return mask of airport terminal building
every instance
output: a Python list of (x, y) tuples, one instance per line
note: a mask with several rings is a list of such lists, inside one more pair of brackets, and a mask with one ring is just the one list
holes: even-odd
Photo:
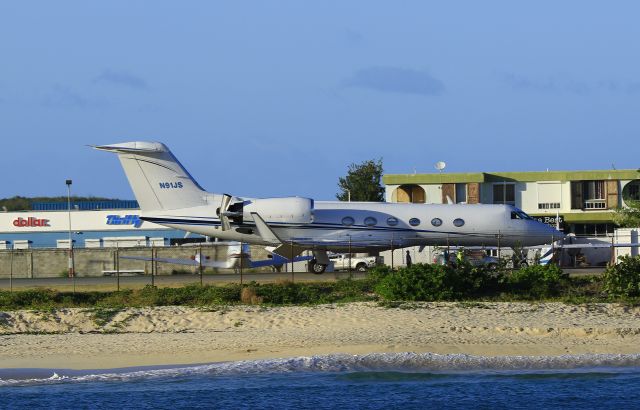
[(34, 203), (31, 210), (12, 212), (0, 212), (0, 249), (57, 248), (68, 248), (69, 230), (75, 247), (90, 247), (164, 246), (191, 241), (201, 241), (205, 238), (198, 235), (190, 235), (190, 239), (185, 237), (185, 232), (140, 220), (140, 210), (136, 201), (86, 201), (73, 203), (71, 213), (67, 208), (67, 203)]
[(606, 236), (614, 233), (613, 213), (616, 208), (624, 206), (627, 200), (640, 200), (640, 170), (601, 170), (595, 171), (500, 172), (407, 174), (387, 174), (382, 178), (386, 188), (386, 202), (439, 203), (462, 203), (509, 204), (514, 205), (533, 217), (554, 226), (558, 222), (561, 229), (566, 233), (573, 233), (577, 236)]

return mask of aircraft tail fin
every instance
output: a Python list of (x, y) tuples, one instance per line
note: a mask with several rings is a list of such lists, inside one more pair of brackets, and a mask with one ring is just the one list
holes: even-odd
[(205, 198), (206, 193), (164, 144), (156, 142), (127, 142), (117, 144), (94, 146), (95, 149), (117, 153), (122, 166), (136, 198), (143, 212), (157, 210), (166, 210), (191, 207), (207, 204)]

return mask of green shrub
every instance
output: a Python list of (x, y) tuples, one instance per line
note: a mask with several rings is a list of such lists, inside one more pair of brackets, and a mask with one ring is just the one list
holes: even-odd
[(483, 267), (474, 267), (468, 264), (464, 264), (454, 268), (454, 267), (431, 264), (415, 264), (407, 268), (401, 268), (396, 272), (388, 272), (376, 273), (378, 280), (374, 290), (385, 299), (390, 300), (428, 301), (445, 300), (456, 300), (483, 292), (495, 289), (498, 284), (498, 276)]
[(378, 265), (368, 271), (367, 275), (367, 279), (375, 283), (376, 283), (393, 272), (389, 265)]
[(510, 292), (531, 297), (546, 297), (558, 295), (564, 285), (568, 283), (568, 274), (563, 273), (561, 269), (555, 264), (549, 264), (547, 265), (534, 265), (522, 268), (513, 272), (505, 278)]
[(47, 289), (34, 289), (30, 290), (25, 290), (14, 292), (9, 292), (3, 291), (0, 295), (0, 307), (11, 307), (19, 309), (26, 308), (44, 308), (52, 306), (55, 304), (58, 293)]
[(607, 293), (613, 296), (618, 296), (635, 297), (640, 296), (640, 256), (637, 257), (623, 256), (619, 258), (619, 263), (608, 267), (603, 274), (604, 287), (603, 288)]
[(278, 305), (300, 304), (321, 303), (326, 303), (326, 297), (332, 290), (330, 285), (320, 284), (314, 284), (310, 285), (304, 284), (295, 284), (291, 282), (285, 282), (274, 284), (254, 284), (255, 289), (257, 296), (263, 298), (264, 303)]
[(180, 288), (159, 288), (148, 285), (135, 294), (137, 303), (142, 305), (151, 306), (189, 305), (194, 306), (237, 303), (240, 299), (240, 285), (212, 286), (201, 286), (197, 284), (191, 284)]

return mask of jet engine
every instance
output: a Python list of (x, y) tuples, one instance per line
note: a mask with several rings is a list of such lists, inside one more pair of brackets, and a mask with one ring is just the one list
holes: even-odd
[(217, 212), (221, 219), (223, 231), (231, 229), (230, 221), (237, 224), (241, 224), (248, 221), (253, 221), (252, 213), (257, 213), (268, 223), (272, 222), (279, 223), (295, 223), (304, 224), (313, 222), (313, 200), (309, 198), (290, 197), (286, 198), (272, 198), (247, 200), (240, 202), (231, 203), (232, 199), (231, 195), (224, 195), (222, 201), (221, 206)]
[(267, 222), (300, 223), (304, 224), (313, 222), (313, 200), (309, 198), (290, 197), (288, 198), (271, 198), (250, 200), (243, 203), (243, 221), (253, 221), (252, 213), (257, 213)]

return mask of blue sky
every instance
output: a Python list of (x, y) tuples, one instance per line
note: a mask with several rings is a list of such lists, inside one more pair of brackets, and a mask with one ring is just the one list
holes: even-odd
[(441, 159), (448, 163), (447, 172), (638, 168), (640, 125), (640, 2), (541, 1), (528, 3), (504, 1), (463, 2), (287, 1), (191, 1), (187, 2), (137, 1), (88, 2), (84, 1), (0, 2), (0, 134), (4, 175), (0, 196), (66, 194), (65, 179), (72, 177), (76, 194), (132, 198), (131, 192), (116, 157), (88, 149), (86, 144), (103, 144), (133, 140), (164, 141), (201, 184), (210, 191), (257, 197), (296, 195), (333, 200), (339, 179), (351, 163), (382, 157), (387, 173), (434, 172), (433, 164)]

